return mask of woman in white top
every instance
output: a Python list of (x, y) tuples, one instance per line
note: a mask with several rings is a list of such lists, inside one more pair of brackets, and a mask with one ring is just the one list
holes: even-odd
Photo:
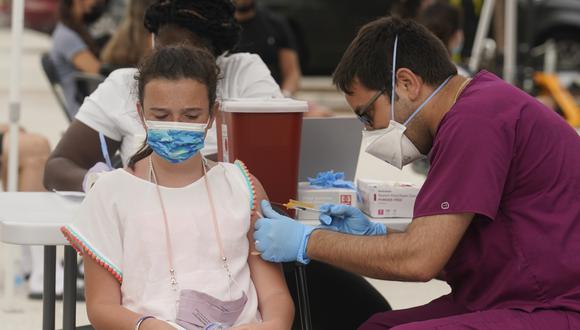
[(61, 228), (66, 237), (83, 256), (85, 271), (87, 310), (90, 321), (96, 329), (290, 329), (293, 317), (293, 304), (279, 265), (265, 262), (257, 255), (249, 233), (259, 213), (256, 201), (267, 198), (261, 185), (240, 162), (233, 164), (208, 162), (200, 152), (208, 129), (212, 125), (216, 94), (217, 67), (212, 56), (203, 50), (179, 46), (158, 49), (144, 61), (139, 70), (138, 78), (139, 110), (142, 126), (147, 132), (146, 144), (130, 161), (127, 168), (114, 170), (103, 175), (87, 195), (75, 224)]
[[(245, 53), (228, 55), (227, 52), (235, 46), (239, 38), (240, 28), (233, 16), (235, 10), (230, 0), (162, 0), (151, 6), (146, 12), (145, 25), (154, 36), (156, 47), (185, 43), (204, 48), (212, 52), (216, 56), (220, 74), (217, 89), (218, 99), (232, 98), (273, 97), (282, 97), (279, 87), (272, 78), (268, 69), (257, 55)], [(45, 185), (48, 189), (71, 190), (82, 190), (84, 180), (88, 170), (95, 166), (94, 172), (107, 167), (96, 163), (104, 161), (99, 140), (99, 132), (105, 135), (110, 155), (120, 150), (124, 165), (144, 139), (144, 131), (135, 114), (135, 69), (120, 69), (112, 73), (91, 96), (85, 99), (76, 117), (55, 149), (46, 166)], [(206, 155), (215, 154), (217, 149), (216, 142), (215, 127), (209, 131), (206, 148), (201, 152)]]

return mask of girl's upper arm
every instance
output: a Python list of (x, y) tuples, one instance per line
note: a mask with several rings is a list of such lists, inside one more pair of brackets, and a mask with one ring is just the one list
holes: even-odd
[(121, 286), (117, 279), (109, 272), (89, 256), (83, 257), (85, 273), (85, 292), (88, 311), (95, 305), (99, 304), (116, 305), (116, 304), (121, 305)]
[(267, 200), (268, 198), (266, 193), (262, 185), (253, 175), (251, 177), (254, 183), (255, 189), (256, 212), (253, 212), (250, 228), (248, 232), (248, 240), (250, 243), (250, 254), (248, 258), (248, 262), (250, 267), (251, 276), (258, 291), (258, 296), (266, 295), (272, 291), (282, 289), (287, 293), (287, 288), (281, 267), (279, 264), (271, 263), (263, 260), (257, 253), (254, 242), (253, 235), (255, 222), (259, 219), (262, 213), (260, 205), (261, 200)]
[(256, 253), (257, 251), (254, 244), (253, 235), (255, 222), (261, 217), (262, 212), (260, 204), (262, 200), (268, 200), (268, 196), (259, 180), (257, 178), (250, 174), (251, 180), (253, 181), (255, 189), (255, 202), (254, 200), (255, 209), (252, 213), (251, 217), (250, 226), (248, 233), (248, 239), (250, 243), (251, 241), (250, 248), (250, 253)]

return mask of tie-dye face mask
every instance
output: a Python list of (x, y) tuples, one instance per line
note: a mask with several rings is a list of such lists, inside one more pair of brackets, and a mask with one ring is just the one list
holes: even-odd
[(207, 124), (176, 122), (154, 121), (146, 121), (147, 131), (147, 144), (151, 147), (154, 152), (167, 161), (175, 164), (182, 162), (192, 157), (204, 147), (205, 136)]

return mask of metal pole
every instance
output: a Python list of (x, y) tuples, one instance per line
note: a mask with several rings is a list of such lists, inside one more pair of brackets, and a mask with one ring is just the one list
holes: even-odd
[(65, 246), (64, 284), (63, 307), (63, 330), (74, 330), (76, 325), (76, 293), (77, 289), (76, 285), (77, 271), (77, 255), (75, 250), (70, 246)]
[(295, 268), (295, 272), (297, 288), (298, 303), (300, 318), (301, 330), (312, 330), (309, 299), (308, 296), (308, 285), (306, 272), (305, 265), (302, 265), (296, 262)]
[(471, 72), (475, 73), (478, 71), (481, 60), (482, 53), (483, 47), (483, 40), (487, 37), (489, 30), (491, 20), (493, 16), (493, 9), (495, 4), (495, 0), (486, 0), (483, 5), (474, 42), (472, 53), (469, 63), (469, 68)]
[(510, 84), (515, 84), (516, 76), (517, 54), (517, 0), (505, 0), (505, 36), (503, 79)]
[[(24, 0), (12, 0), (11, 28), (11, 46), (10, 50), (11, 54), (10, 71), (9, 102), (9, 120), (10, 124), (9, 135), (9, 141), (10, 145), (8, 161), (8, 191), (13, 192), (17, 191), (18, 185), (18, 149), (19, 131), (20, 103), (20, 81), (21, 69), (20, 62), (22, 51), (21, 37), (23, 33), (24, 7)], [(14, 264), (14, 256), (17, 248), (5, 246), (5, 272), (4, 283), (5, 293), (4, 297), (8, 307), (14, 300), (14, 281), (15, 277)]]
[(55, 330), (55, 299), (56, 265), (56, 246), (44, 246), (44, 274), (43, 297), (43, 323), (42, 330)]

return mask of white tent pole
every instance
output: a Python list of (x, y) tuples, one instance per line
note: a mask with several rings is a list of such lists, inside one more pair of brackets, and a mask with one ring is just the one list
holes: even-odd
[(516, 79), (517, 51), (517, 0), (505, 0), (505, 40), (503, 76), (504, 80), (510, 84), (514, 84)]
[[(493, 14), (494, 4), (495, 6), (495, 0), (485, 0), (482, 9), (480, 16), (475, 38), (469, 63), (469, 68), (471, 72), (475, 73), (478, 71), (480, 64), (483, 48), (483, 40), (487, 37), (489, 30), (490, 25)], [(508, 2), (511, 0), (507, 0)]]
[(21, 67), (22, 45), (21, 39), (23, 34), (23, 22), (24, 0), (13, 0), (12, 15), (11, 48), (10, 83), (9, 113), (10, 129), (10, 145), (9, 156), (8, 179), (8, 190), (12, 192), (17, 191), (18, 187), (18, 145), (20, 112), (21, 102)]
[[(10, 45), (11, 59), (10, 65), (9, 108), (10, 133), (9, 138), (10, 147), (8, 161), (8, 190), (12, 192), (17, 191), (18, 183), (18, 147), (19, 133), (21, 74), (21, 66), (22, 44), (21, 39), (23, 34), (24, 16), (24, 0), (12, 0), (11, 28), (11, 41)], [(13, 309), (14, 293), (14, 255), (16, 252), (16, 248), (12, 246), (5, 246), (4, 250), (5, 256), (5, 277), (4, 275), (5, 308), (9, 309)]]

